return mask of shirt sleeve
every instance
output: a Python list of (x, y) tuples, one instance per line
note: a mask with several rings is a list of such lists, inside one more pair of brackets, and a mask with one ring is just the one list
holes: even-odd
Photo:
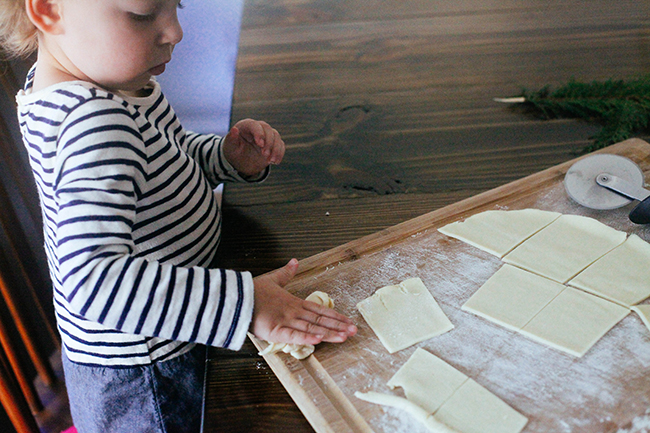
[(147, 156), (143, 139), (131, 113), (116, 101), (106, 100), (82, 104), (72, 111), (61, 126), (57, 146), (53, 191), (57, 208), (51, 213), (56, 219), (56, 264), (59, 284), (71, 313), (121, 332), (237, 349), (243, 344), (252, 318), (254, 294), (252, 276), (248, 273), (229, 270), (179, 266), (146, 259), (136, 255), (132, 229), (136, 221), (136, 204), (147, 178)]
[(184, 150), (197, 161), (213, 187), (223, 182), (242, 182), (255, 183), (264, 181), (268, 176), (270, 172), (270, 166), (253, 178), (244, 178), (238, 172), (228, 161), (223, 152), (223, 143), (224, 137), (212, 134), (200, 134), (192, 132), (186, 132), (183, 143)]

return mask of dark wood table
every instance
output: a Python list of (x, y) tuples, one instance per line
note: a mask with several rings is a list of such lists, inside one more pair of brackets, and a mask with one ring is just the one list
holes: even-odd
[[(300, 260), (576, 157), (600, 126), (581, 121), (565, 120), (545, 121), (493, 101), (494, 97), (517, 95), (523, 87), (535, 90), (547, 85), (556, 86), (574, 78), (583, 81), (632, 78), (650, 72), (650, 3), (631, 0), (614, 1), (458, 1), (406, 0), (398, 2), (375, 0), (247, 0), (244, 12), (232, 118), (251, 117), (266, 120), (279, 130), (288, 146), (284, 163), (274, 168), (271, 178), (260, 186), (227, 185), (225, 192), (223, 240), (218, 259), (218, 266), (249, 270), (258, 275), (281, 266), (294, 256)], [(210, 349), (207, 375), (204, 432), (308, 432), (313, 430), (250, 341), (238, 352)], [(637, 135), (647, 140), (647, 131)]]

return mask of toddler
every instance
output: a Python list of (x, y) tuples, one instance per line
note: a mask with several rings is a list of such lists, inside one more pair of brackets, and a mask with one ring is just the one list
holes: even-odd
[(295, 274), (298, 261), (292, 260), (283, 268), (253, 280), (251, 273), (207, 268), (215, 254), (221, 231), (221, 214), (212, 190), (221, 181), (260, 182), (268, 176), (270, 164), (280, 164), (286, 148), (277, 131), (264, 122), (248, 119), (237, 122), (225, 137), (185, 131), (152, 76), (162, 73), (183, 33), (177, 19), (178, 0), (0, 0), (0, 42), (8, 53), (22, 56), (37, 52), (37, 61), (17, 97), (19, 122), (40, 197), (44, 226), (45, 246), (53, 287), (57, 325), (62, 337), (64, 371), (74, 423), (80, 433), (135, 432), (199, 432), (205, 353), (205, 345), (240, 349), (248, 331), (267, 341), (303, 344), (343, 342), (357, 330), (347, 317), (291, 295), (283, 288)]

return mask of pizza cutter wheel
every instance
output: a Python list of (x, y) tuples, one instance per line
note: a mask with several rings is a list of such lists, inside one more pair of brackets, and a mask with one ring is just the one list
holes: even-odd
[(620, 208), (636, 200), (641, 202), (630, 212), (629, 217), (632, 222), (639, 224), (645, 224), (650, 223), (650, 191), (644, 188), (644, 175), (640, 168), (631, 160), (621, 156), (610, 154), (595, 154), (582, 159), (574, 164), (567, 172), (564, 179), (565, 188), (570, 198), (581, 205), (593, 209), (605, 210)]

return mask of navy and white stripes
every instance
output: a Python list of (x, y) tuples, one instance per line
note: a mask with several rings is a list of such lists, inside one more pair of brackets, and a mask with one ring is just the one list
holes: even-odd
[(151, 82), (151, 94), (140, 99), (111, 93), (82, 82), (64, 83), (33, 93), (29, 76), (28, 85), (17, 96), (21, 129), (40, 196), (43, 214), (46, 252), (54, 287), (54, 305), (63, 342), (70, 360), (84, 364), (122, 366), (146, 364), (184, 353), (195, 342), (236, 349), (242, 345), (252, 317), (253, 299), (253, 282), (250, 274), (220, 269), (206, 269), (216, 251), (221, 229), (221, 216), (212, 190), (221, 181), (244, 181), (223, 157), (220, 137), (185, 132), (155, 81)]

